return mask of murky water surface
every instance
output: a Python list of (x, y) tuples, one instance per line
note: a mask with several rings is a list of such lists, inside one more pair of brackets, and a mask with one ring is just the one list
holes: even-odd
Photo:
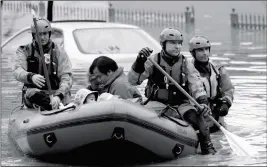
[[(242, 165), (267, 166), (266, 153), (266, 65), (266, 31), (260, 30), (250, 31), (232, 30), (228, 29), (224, 31), (213, 24), (208, 24), (208, 31), (200, 25), (196, 27), (195, 32), (201, 31), (205, 34), (206, 31), (213, 41), (212, 46), (212, 50), (213, 54), (210, 59), (214, 62), (219, 62), (225, 65), (230, 75), (235, 88), (234, 102), (229, 113), (226, 118), (229, 131), (241, 137), (256, 148), (257, 148), (260, 154), (255, 158), (241, 157), (233, 154), (225, 137), (221, 132), (212, 134), (212, 140), (218, 152), (215, 156), (210, 155), (206, 156), (199, 155), (195, 155), (166, 162), (153, 164), (153, 166), (181, 165), (181, 166), (188, 165)], [(39, 161), (28, 157), (17, 152), (10, 143), (7, 136), (8, 128), (8, 121), (10, 112), (20, 103), (21, 97), (21, 90), (22, 84), (14, 80), (10, 68), (6, 68), (10, 65), (10, 59), (4, 55), (1, 57), (2, 97), (2, 122), (1, 159), (2, 165), (9, 166), (19, 165), (32, 166), (53, 166), (62, 164), (53, 164)], [(80, 88), (84, 87), (85, 83), (84, 77), (85, 75), (85, 70), (75, 70), (74, 74), (75, 80), (72, 91), (73, 95)], [(182, 52), (189, 56), (186, 45)], [(143, 94), (144, 91), (144, 84), (138, 87)], [(224, 33), (231, 38), (224, 37), (223, 34), (219, 35), (216, 31)], [(229, 13), (224, 14), (228, 16)], [(207, 18), (212, 19), (212, 17)]]

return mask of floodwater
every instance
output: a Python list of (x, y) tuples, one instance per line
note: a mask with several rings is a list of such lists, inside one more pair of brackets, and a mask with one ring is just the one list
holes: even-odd
[[(232, 81), (235, 87), (234, 102), (228, 114), (225, 119), (228, 126), (227, 130), (234, 134), (241, 137), (256, 148), (259, 152), (258, 156), (253, 158), (237, 156), (232, 151), (224, 135), (220, 132), (211, 135), (212, 140), (218, 152), (214, 155), (209, 155), (205, 156), (199, 155), (195, 155), (177, 159), (162, 163), (156, 163), (152, 166), (186, 165), (193, 166), (197, 165), (204, 166), (208, 165), (211, 166), (219, 165), (228, 166), (242, 165), (261, 166), (267, 166), (266, 145), (266, 61), (267, 56), (266, 51), (266, 30), (233, 30), (226, 26), (222, 28), (216, 25), (217, 15), (209, 12), (209, 18), (202, 13), (199, 17), (203, 19), (207, 23), (206, 28), (201, 24), (196, 25), (194, 33), (199, 33), (208, 34), (211, 39), (212, 45), (212, 52), (211, 61), (217, 63), (221, 63), (225, 66), (229, 73)], [(8, 129), (8, 121), (9, 115), (14, 108), (20, 104), (21, 96), (21, 84), (14, 80), (11, 71), (8, 67), (10, 62), (8, 58), (3, 55), (1, 59), (2, 95), (2, 104), (1, 109), (2, 117), (1, 164), (4, 166), (13, 166), (17, 165), (30, 166), (57, 166), (62, 164), (53, 164), (30, 158), (18, 152), (14, 148), (9, 142), (7, 135)], [(81, 70), (74, 71), (75, 80), (72, 91), (73, 94), (80, 88), (86, 85), (82, 79), (85, 75), (85, 71)], [(183, 52), (185, 55), (190, 57), (185, 42)], [(143, 93), (144, 88), (144, 84), (138, 87)], [(229, 22), (226, 17), (219, 22)], [(191, 36), (193, 32), (189, 32), (184, 36)], [(229, 16), (229, 12), (224, 14)], [(196, 12), (199, 9), (195, 8)]]

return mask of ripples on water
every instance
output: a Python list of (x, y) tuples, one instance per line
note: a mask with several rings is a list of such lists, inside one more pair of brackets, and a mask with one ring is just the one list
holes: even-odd
[[(266, 165), (266, 66), (263, 67), (266, 56), (262, 56), (258, 61), (245, 61), (239, 62), (234, 59), (239, 59), (239, 57), (225, 56), (225, 60), (219, 60), (221, 63), (226, 62), (231, 79), (235, 87), (234, 103), (226, 119), (229, 131), (243, 138), (259, 150), (260, 154), (258, 158), (239, 157), (233, 154), (225, 137), (221, 132), (212, 134), (212, 140), (218, 152), (215, 157), (211, 155), (205, 156), (197, 155), (181, 158), (177, 160), (169, 161), (162, 164), (152, 164), (155, 165), (216, 165)], [(3, 56), (2, 61), (2, 92), (3, 98), (2, 105), (2, 165), (57, 165), (37, 161), (37, 160), (29, 158), (20, 154), (9, 144), (7, 136), (8, 120), (9, 114), (15, 106), (19, 104), (21, 96), (20, 90), (22, 85), (13, 79), (10, 69), (5, 68), (7, 59)], [(76, 78), (72, 91), (73, 95), (79, 89), (85, 85), (85, 71), (81, 70), (77, 70), (74, 75)], [(137, 88), (144, 94), (144, 88), (145, 82)], [(239, 66), (243, 66), (241, 68), (252, 69), (247, 71), (239, 70)], [(259, 67), (259, 71), (253, 69), (251, 65)], [(213, 61), (217, 62), (216, 58), (220, 57), (213, 57)], [(248, 54), (246, 57), (250, 57)]]
[[(214, 42), (212, 47), (213, 53), (210, 59), (214, 62), (220, 62), (225, 66), (229, 73), (235, 88), (234, 102), (226, 118), (225, 119), (227, 123), (229, 131), (241, 137), (258, 149), (260, 155), (256, 158), (240, 157), (233, 154), (227, 141), (224, 135), (220, 131), (212, 135), (212, 140), (218, 152), (215, 156), (209, 155), (208, 156), (196, 155), (186, 157), (158, 164), (153, 164), (153, 166), (182, 165), (180, 166), (189, 165), (230, 165), (244, 165), (267, 166), (266, 153), (266, 69), (266, 40), (260, 44), (243, 39), (240, 37), (236, 39), (235, 48), (229, 50), (229, 45), (224, 46), (224, 42)], [(10, 59), (3, 56), (1, 60), (2, 66), (2, 118), (2, 139), (1, 141), (2, 165), (9, 166), (19, 165), (32, 166), (38, 166), (42, 165), (49, 166), (61, 165), (59, 164), (52, 164), (43, 162), (27, 157), (16, 151), (9, 142), (7, 137), (8, 125), (8, 118), (10, 113), (15, 106), (19, 105), (21, 98), (21, 90), (22, 84), (15, 81), (11, 73), (10, 66)], [(85, 71), (81, 70), (75, 70), (74, 75), (75, 81), (72, 90), (73, 96), (77, 90), (81, 88), (86, 84)], [(137, 88), (143, 93), (146, 82)], [(184, 51), (183, 54), (190, 58), (189, 52)]]

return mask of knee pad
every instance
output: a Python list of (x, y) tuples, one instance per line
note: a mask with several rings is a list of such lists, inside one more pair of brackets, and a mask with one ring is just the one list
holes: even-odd
[(50, 104), (50, 99), (49, 95), (42, 91), (38, 92), (37, 91), (34, 95), (29, 98), (29, 99), (31, 102), (32, 103), (37, 105), (46, 110), (52, 110), (52, 106)]
[(196, 110), (191, 109), (187, 111), (184, 115), (184, 119), (193, 126), (194, 129), (198, 129), (198, 125), (197, 120), (198, 122), (197, 118), (198, 119)]
[(191, 109), (187, 111), (184, 115), (185, 120), (188, 121), (194, 121), (195, 122), (197, 118), (197, 114), (195, 110)]

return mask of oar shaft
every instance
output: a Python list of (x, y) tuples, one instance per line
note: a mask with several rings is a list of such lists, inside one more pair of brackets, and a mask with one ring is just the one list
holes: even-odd
[[(197, 101), (188, 94), (174, 79), (159, 66), (150, 56), (148, 59), (158, 70), (160, 70), (175, 86), (185, 95), (187, 95), (185, 96), (189, 98), (188, 99), (194, 103), (199, 109), (203, 109), (202, 108)], [(217, 127), (218, 125), (218, 128), (221, 128), (221, 125), (210, 115), (207, 116), (214, 122)]]
[(195, 101), (196, 100), (192, 98), (179, 84), (166, 72), (150, 57), (147, 59), (152, 62), (151, 63), (167, 77), (180, 91), (190, 99), (188, 100), (191, 100), (197, 107), (201, 109), (201, 106)]
[(36, 36), (39, 49), (40, 53), (40, 56), (43, 68), (46, 81), (48, 88), (49, 96), (50, 94), (50, 100), (52, 96), (52, 91), (49, 77), (47, 69), (45, 63), (44, 58), (44, 54), (43, 49), (41, 43), (41, 42), (39, 34), (39, 30), (38, 30), (36, 17), (35, 16), (33, 11), (33, 20), (36, 31)]
[[(238, 140), (238, 137), (233, 134), (229, 132), (225, 129), (210, 115), (208, 115), (209, 119), (211, 119), (218, 128), (223, 132), (227, 139), (232, 149), (233, 149), (231, 145), (234, 145), (230, 143), (235, 143), (234, 147), (235, 145), (236, 147), (234, 148), (238, 149), (247, 155), (251, 156), (250, 152), (253, 151), (257, 154), (257, 151), (253, 149), (250, 145), (245, 143), (245, 141), (239, 142), (242, 140)], [(150, 57), (147, 59), (159, 70), (184, 94), (185, 95), (199, 108), (201, 109), (201, 107), (186, 91), (170, 76)], [(246, 144), (247, 146), (245, 147), (244, 145), (242, 148), (242, 142)]]

